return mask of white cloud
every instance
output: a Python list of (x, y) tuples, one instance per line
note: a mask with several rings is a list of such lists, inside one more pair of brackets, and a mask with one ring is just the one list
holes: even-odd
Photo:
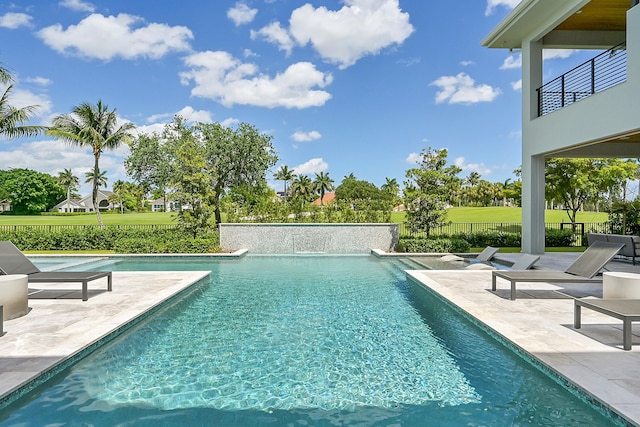
[(233, 21), (236, 26), (238, 26), (252, 22), (256, 15), (259, 10), (250, 8), (245, 3), (239, 2), (235, 4), (235, 6), (227, 11), (227, 17)]
[(180, 73), (182, 83), (188, 86), (192, 81), (195, 85), (191, 92), (192, 96), (212, 99), (229, 108), (235, 104), (267, 107), (304, 108), (324, 105), (331, 97), (330, 93), (314, 88), (324, 88), (332, 82), (332, 75), (317, 70), (314, 65), (308, 62), (301, 62), (291, 65), (283, 72), (273, 77), (258, 73), (258, 69), (254, 64), (243, 63), (225, 51), (206, 51), (187, 56), (183, 61), (191, 70)]
[[(17, 108), (23, 108), (29, 106), (38, 106), (33, 113), (33, 117), (43, 119), (47, 117), (51, 113), (52, 107), (52, 103), (48, 96), (41, 94), (37, 94), (27, 90), (14, 86), (9, 96), (9, 104)], [(1, 93), (5, 94), (6, 86), (0, 86)]]
[(486, 175), (491, 174), (492, 170), (488, 167), (483, 164), (485, 163), (465, 163), (465, 157), (459, 157), (455, 159), (454, 164), (460, 168), (461, 168), (463, 172), (476, 172), (483, 176)]
[(470, 60), (465, 60), (460, 62), (461, 65), (466, 67), (467, 66), (475, 65), (475, 62)]
[(174, 113), (166, 113), (153, 115), (147, 118), (147, 123), (154, 123), (160, 121), (171, 121), (174, 116), (179, 116), (188, 122), (199, 122), (208, 123), (212, 122), (212, 116), (210, 112), (205, 110), (200, 110), (196, 111), (190, 106), (186, 106), (178, 111)]
[(322, 136), (320, 132), (313, 130), (315, 131), (305, 132), (298, 131), (291, 135), (291, 138), (298, 142), (307, 142), (320, 139)]
[(485, 11), (485, 15), (487, 16), (492, 14), (495, 8), (502, 6), (511, 9), (515, 8), (519, 4), (521, 0), (487, 0), (487, 7)]
[(365, 56), (378, 54), (382, 49), (395, 45), (400, 45), (413, 33), (414, 28), (409, 21), (409, 14), (404, 12), (400, 8), (398, 0), (343, 0), (344, 6), (338, 11), (329, 10), (325, 7), (314, 8), (311, 4), (307, 4), (293, 11), (290, 18), (290, 34), (301, 47), (310, 43), (314, 48), (325, 60), (338, 65), (341, 70), (352, 65), (359, 59)]
[(517, 91), (522, 90), (522, 79), (519, 80), (511, 83), (512, 89)]
[(39, 77), (24, 78), (24, 82), (28, 83), (32, 83), (43, 87), (51, 85), (53, 83), (50, 79), (37, 76)]
[(543, 60), (556, 59), (565, 59), (578, 52), (577, 50), (569, 49), (544, 49), (543, 52)]
[(494, 100), (501, 93), (500, 89), (484, 84), (480, 85), (476, 85), (474, 80), (468, 75), (464, 73), (460, 73), (456, 76), (442, 76), (430, 84), (441, 88), (436, 95), (436, 104), (447, 102), (450, 104), (455, 104), (459, 103), (468, 105), (480, 102), (489, 102)]
[[(543, 52), (543, 60), (560, 59), (564, 59), (569, 57), (578, 51), (577, 50), (567, 49), (545, 49)], [(520, 54), (516, 56), (512, 55), (508, 56), (500, 67), (501, 70), (514, 69), (522, 67), (522, 55)]]
[[(0, 157), (5, 165), (9, 165), (13, 168), (25, 168), (54, 176), (66, 168), (71, 169), (81, 182), (80, 194), (87, 195), (90, 191), (90, 185), (85, 183), (85, 173), (92, 170), (94, 159), (91, 149), (73, 146), (54, 139), (47, 139), (20, 144), (16, 149), (12, 143), (10, 150), (0, 151)], [(105, 151), (100, 158), (100, 169), (107, 172), (108, 183), (110, 189), (114, 181), (119, 179), (123, 180), (127, 179), (123, 163), (123, 156), (129, 151), (124, 143), (123, 148), (116, 151)]]
[(93, 4), (79, 0), (64, 0), (59, 2), (60, 6), (70, 9), (74, 11), (85, 12), (94, 12), (95, 8)]
[(279, 49), (285, 51), (288, 56), (295, 45), (295, 41), (290, 36), (286, 29), (282, 28), (280, 22), (274, 22), (256, 31), (252, 30), (250, 34), (252, 41), (260, 37), (261, 37), (271, 43), (277, 44)]
[(506, 58), (503, 63), (499, 68), (501, 70), (514, 69), (523, 67), (522, 66), (522, 56), (523, 55), (519, 54), (516, 56), (511, 55)]
[(240, 120), (236, 118), (230, 117), (220, 122), (221, 125), (225, 127), (232, 127), (240, 123)]
[(22, 26), (30, 26), (32, 17), (30, 15), (22, 13), (15, 13), (9, 12), (4, 15), (0, 16), (0, 27), (11, 29), (16, 29)]
[(244, 57), (246, 58), (258, 56), (256, 53), (249, 49), (244, 49), (243, 54)]
[(408, 156), (405, 160), (406, 163), (413, 164), (421, 163), (422, 157), (420, 153), (413, 152), (408, 155)]
[(299, 165), (292, 168), (293, 172), (297, 175), (312, 175), (318, 173), (323, 172), (327, 170), (329, 166), (322, 158), (314, 158), (304, 163)]
[(84, 19), (77, 25), (70, 25), (66, 30), (59, 24), (44, 28), (36, 33), (50, 47), (59, 53), (103, 60), (108, 61), (118, 57), (129, 59), (144, 57), (157, 59), (173, 51), (185, 51), (190, 50), (189, 40), (193, 38), (193, 34), (187, 27), (181, 26), (170, 27), (166, 24), (151, 23), (141, 27), (143, 19), (135, 16), (122, 13), (116, 16), (104, 16), (100, 14), (93, 14)]

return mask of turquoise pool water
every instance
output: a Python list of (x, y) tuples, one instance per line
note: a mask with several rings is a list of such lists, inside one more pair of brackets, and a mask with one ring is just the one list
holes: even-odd
[(199, 259), (123, 259), (108, 266), (115, 270), (211, 270), (210, 282), (201, 284), (194, 293), (154, 315), (0, 412), (0, 424), (21, 426), (64, 425), (123, 426), (127, 425), (329, 426), (344, 425), (377, 426), (469, 425), (594, 426), (616, 425), (616, 421), (565, 388), (474, 326), (417, 284), (406, 279), (404, 262), (380, 260), (369, 256), (329, 257), (247, 257), (241, 260), (206, 261)]

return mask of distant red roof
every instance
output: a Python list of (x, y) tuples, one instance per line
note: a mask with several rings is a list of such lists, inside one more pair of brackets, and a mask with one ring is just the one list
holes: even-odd
[(330, 204), (334, 201), (335, 197), (335, 193), (331, 192), (332, 193), (325, 193), (322, 199), (322, 204), (320, 198), (318, 198), (314, 201), (311, 203), (314, 205), (325, 205)]

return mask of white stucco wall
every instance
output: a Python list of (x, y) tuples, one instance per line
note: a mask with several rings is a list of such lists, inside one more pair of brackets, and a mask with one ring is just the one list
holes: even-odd
[(249, 253), (260, 254), (330, 253), (343, 254), (369, 253), (373, 249), (391, 250), (396, 247), (399, 235), (399, 224), (314, 224), (237, 224), (221, 223), (220, 228), (220, 245), (226, 250), (248, 249)]

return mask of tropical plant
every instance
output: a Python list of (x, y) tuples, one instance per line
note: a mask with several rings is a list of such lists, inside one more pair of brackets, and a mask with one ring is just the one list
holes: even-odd
[(47, 130), (46, 126), (22, 125), (31, 119), (39, 107), (38, 105), (32, 105), (19, 108), (13, 106), (9, 104), (10, 96), (14, 87), (13, 82), (13, 78), (6, 68), (0, 66), (0, 84), (9, 84), (0, 98), (0, 135), (11, 139), (14, 138), (35, 136)]
[(47, 133), (72, 145), (91, 148), (94, 156), (92, 195), (92, 200), (100, 227), (105, 228), (98, 207), (98, 180), (100, 176), (99, 161), (101, 154), (106, 150), (114, 150), (131, 138), (131, 132), (135, 127), (132, 123), (128, 122), (118, 126), (116, 110), (109, 110), (107, 105), (100, 100), (94, 105), (85, 102), (73, 108), (71, 114), (63, 114), (56, 117)]
[(287, 167), (289, 166), (283, 165), (277, 171), (274, 175), (275, 180), (282, 180), (284, 184), (284, 194), (287, 195), (287, 183), (292, 180), (295, 176), (294, 172)]
[(79, 178), (73, 174), (72, 170), (65, 168), (63, 171), (58, 173), (57, 181), (59, 185), (60, 185), (66, 189), (66, 198), (67, 202), (70, 201), (71, 193), (77, 191), (80, 184)]
[(298, 196), (303, 198), (308, 202), (313, 192), (313, 183), (309, 177), (305, 175), (297, 175), (294, 179), (291, 186), (290, 190), (293, 196)]
[(334, 181), (330, 178), (328, 173), (321, 172), (315, 174), (315, 178), (313, 182), (313, 187), (315, 192), (320, 195), (320, 200), (322, 206), (323, 204), (324, 196), (327, 191), (331, 191), (334, 187), (333, 185)]
[(459, 182), (457, 175), (462, 169), (454, 165), (447, 165), (447, 157), (448, 153), (446, 149), (434, 149), (430, 148), (421, 152), (421, 159), (417, 167), (406, 171), (406, 177), (410, 179), (405, 184), (405, 203), (407, 207), (407, 223), (412, 232), (425, 232), (428, 238), (432, 229), (445, 224), (446, 212), (446, 205), (449, 198), (450, 189), (457, 186)]

